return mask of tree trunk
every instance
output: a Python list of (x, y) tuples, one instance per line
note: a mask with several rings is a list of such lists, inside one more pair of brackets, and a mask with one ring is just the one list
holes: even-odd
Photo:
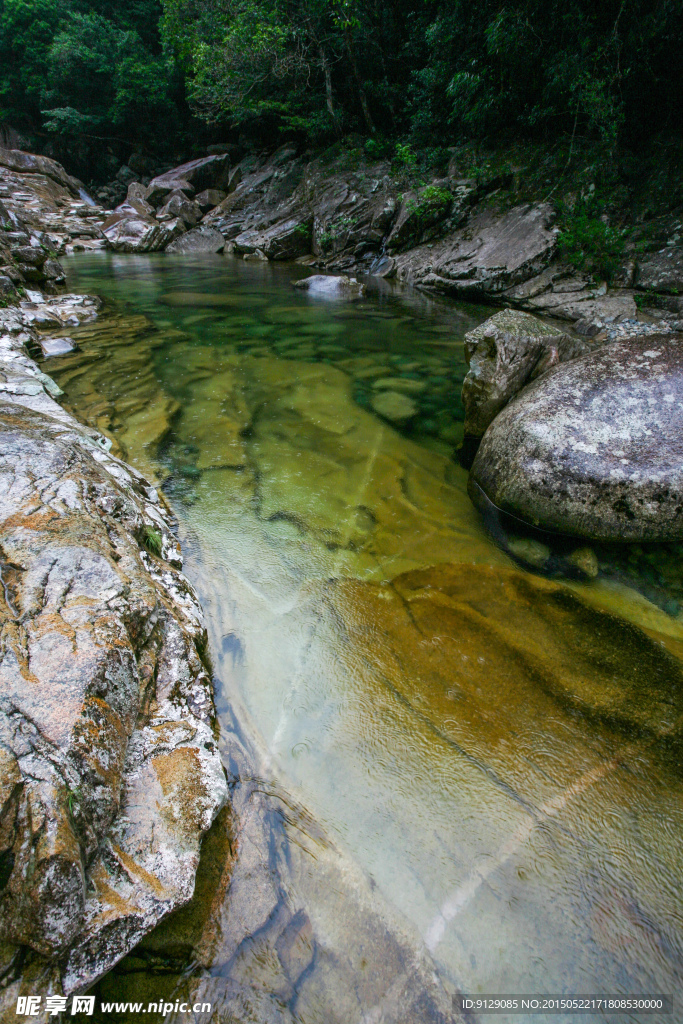
[(324, 74), (326, 95), (326, 103), (328, 111), (332, 120), (336, 125), (337, 118), (334, 106), (332, 87), (331, 72), (329, 63), (324, 49), (322, 44), (318, 43), (319, 52), (322, 69)]

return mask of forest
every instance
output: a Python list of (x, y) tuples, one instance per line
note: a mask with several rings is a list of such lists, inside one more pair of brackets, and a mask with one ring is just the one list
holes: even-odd
[(87, 178), (107, 178), (133, 148), (171, 159), (213, 142), (236, 141), (248, 147), (270, 146), (291, 138), (314, 148), (354, 135), (372, 156), (416, 154), (437, 165), (449, 148), (469, 139), (498, 147), (512, 141), (598, 145), (608, 154), (679, 142), (683, 111), (683, 4), (676, 0), (422, 0), (133, 0), (0, 0), (0, 122), (15, 129), (36, 148), (65, 159)]

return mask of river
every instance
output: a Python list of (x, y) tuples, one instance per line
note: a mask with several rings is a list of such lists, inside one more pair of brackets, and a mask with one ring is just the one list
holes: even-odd
[[(99, 986), (104, 998), (210, 999), (215, 1022), (421, 1022), (489, 1019), (453, 1010), (455, 993), (672, 994), (683, 982), (683, 793), (681, 763), (683, 621), (668, 553), (617, 554), (593, 582), (527, 573), (492, 540), (466, 495), (466, 475), (453, 456), (462, 433), (463, 336), (491, 311), (435, 299), (379, 282), (362, 299), (329, 302), (292, 289), (302, 267), (247, 263), (232, 257), (94, 256), (67, 259), (70, 290), (101, 294), (107, 303), (97, 322), (67, 331), (80, 348), (43, 364), (64, 390), (67, 406), (114, 440), (115, 450), (162, 486), (176, 517), (189, 576), (206, 610), (224, 760), (231, 780), (236, 819), (210, 840), (194, 906), (152, 937)], [(599, 1019), (630, 1022), (640, 1015), (607, 1013)]]

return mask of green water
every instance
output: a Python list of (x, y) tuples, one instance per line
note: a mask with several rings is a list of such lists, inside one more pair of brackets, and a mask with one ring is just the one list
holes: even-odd
[(462, 429), (463, 334), (489, 312), (382, 286), (355, 302), (318, 301), (290, 287), (306, 270), (220, 258), (98, 257), (71, 261), (70, 288), (102, 294), (109, 302), (98, 322), (69, 332), (81, 350), (46, 364), (78, 414), (112, 437), (122, 455), (160, 482), (179, 520), (187, 573), (201, 596), (209, 626), (225, 761), (233, 776), (242, 840), (231, 890), (211, 901), (184, 966), (149, 953), (117, 975), (115, 991), (150, 992), (165, 978), (180, 992), (210, 996), (219, 1021), (446, 1021), (453, 992), (675, 993), (683, 974), (681, 725), (683, 721), (683, 628), (677, 605), (650, 599), (638, 576), (608, 574), (586, 584), (528, 575), (491, 541), (466, 495), (466, 475), (453, 458)]

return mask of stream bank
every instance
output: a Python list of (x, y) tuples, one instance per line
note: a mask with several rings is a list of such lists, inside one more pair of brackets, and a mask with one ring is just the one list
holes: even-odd
[[(639, 989), (672, 985), (679, 972), (680, 927), (675, 914), (679, 861), (680, 610), (643, 598), (639, 568), (630, 579), (599, 578), (590, 585), (530, 577), (488, 538), (466, 494), (466, 475), (452, 460), (463, 426), (458, 394), (466, 369), (463, 336), (489, 313), (392, 288), (331, 307), (291, 289), (291, 279), (307, 269), (211, 256), (102, 256), (70, 265), (79, 290), (105, 292), (109, 301), (97, 319), (82, 323), (73, 310), (21, 307), (22, 329), (33, 315), (68, 345), (47, 364), (79, 418), (110, 439), (151, 485), (162, 480), (179, 518), (184, 551), (208, 621), (220, 720), (220, 748), (232, 791), (233, 822), (223, 810), (207, 840), (197, 903), (151, 935), (101, 983), (101, 993), (202, 993), (223, 1013), (247, 1021), (311, 1019), (451, 1020), (450, 996), (457, 987), (537, 986), (541, 979), (588, 989), (627, 979)], [(377, 400), (386, 393), (403, 395), (402, 411)]]

